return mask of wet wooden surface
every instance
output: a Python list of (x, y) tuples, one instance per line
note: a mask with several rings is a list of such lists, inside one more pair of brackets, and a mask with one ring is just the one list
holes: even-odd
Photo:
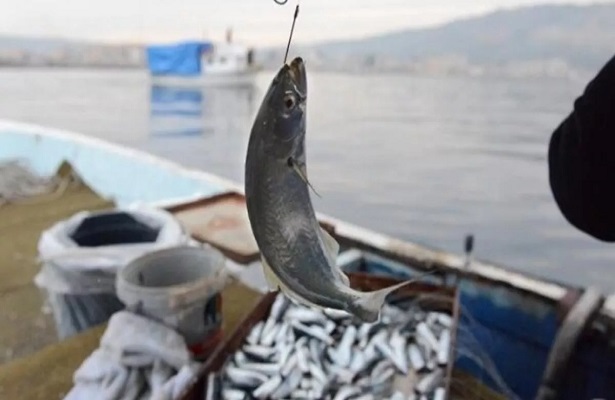
[(174, 207), (167, 208), (191, 233), (197, 239), (212, 244), (230, 258), (237, 262), (246, 264), (259, 259), (259, 250), (251, 230), (245, 199), (242, 195), (235, 193), (226, 193), (217, 196)]

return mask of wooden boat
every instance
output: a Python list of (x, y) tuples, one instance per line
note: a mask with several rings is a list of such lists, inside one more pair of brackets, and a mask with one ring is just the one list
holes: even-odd
[[(426, 270), (437, 269), (439, 273), (428, 280), (449, 285), (459, 285), (461, 314), (457, 337), (455, 372), (470, 388), (462, 398), (571, 399), (615, 399), (615, 354), (613, 350), (615, 321), (615, 297), (611, 294), (604, 295), (591, 288), (575, 287), (551, 280), (546, 280), (460, 254), (447, 253), (396, 239), (319, 213), (320, 222), (331, 230), (342, 246), (338, 261), (347, 270), (393, 277), (410, 277)], [(194, 226), (194, 236), (201, 235), (239, 263), (254, 263), (258, 256), (253, 239), (242, 231), (222, 232), (220, 227), (229, 219), (245, 227), (246, 218), (241, 185), (205, 172), (187, 169), (177, 164), (140, 152), (74, 133), (0, 120), (0, 160), (23, 159), (40, 175), (52, 175), (63, 160), (70, 162), (87, 184), (103, 197), (115, 200), (119, 206), (137, 201), (149, 203), (174, 211), (177, 217), (207, 225), (201, 230)]]

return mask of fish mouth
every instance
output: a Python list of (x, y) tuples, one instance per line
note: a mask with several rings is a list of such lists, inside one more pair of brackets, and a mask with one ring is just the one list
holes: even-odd
[(307, 81), (305, 65), (304, 61), (301, 57), (297, 57), (293, 59), (289, 66), (289, 70), (290, 76), (297, 89), (303, 96), (307, 96)]

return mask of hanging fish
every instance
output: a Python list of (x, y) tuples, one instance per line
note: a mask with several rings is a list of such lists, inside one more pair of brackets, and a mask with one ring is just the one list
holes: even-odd
[(305, 148), (307, 92), (307, 81), (305, 65), (301, 58), (297, 56), (289, 65), (285, 64), (276, 75), (266, 93), (254, 122), (249, 141), (245, 166), (245, 190), (248, 213), (252, 231), (261, 253), (263, 270), (271, 290), (279, 289), (296, 302), (324, 309), (343, 310), (366, 322), (374, 322), (378, 320), (381, 308), (388, 294), (411, 282), (407, 281), (378, 291), (362, 292), (350, 288), (349, 279), (336, 264), (339, 245), (318, 223), (310, 198)]

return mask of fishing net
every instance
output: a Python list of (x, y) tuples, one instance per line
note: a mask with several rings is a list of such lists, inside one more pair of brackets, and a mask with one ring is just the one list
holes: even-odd
[[(483, 338), (482, 344), (473, 333), (480, 324), (464, 306), (460, 305), (460, 319), (457, 332), (456, 354), (457, 358), (467, 358), (477, 365), (495, 384), (499, 390), (507, 399), (516, 400), (520, 400), (520, 397), (510, 388), (501, 375), (497, 367), (485, 349), (491, 343), (486, 343)], [(469, 390), (473, 393), (467, 393), (467, 398), (464, 394), (463, 398), (474, 399), (481, 399), (482, 397), (478, 392)], [(488, 342), (493, 338), (487, 338)]]
[[(475, 383), (485, 383), (487, 377), (493, 382), (505, 399), (520, 400), (519, 396), (511, 389), (502, 376), (497, 367), (485, 348), (493, 345), (495, 339), (487, 334), (487, 338), (478, 339), (474, 333), (479, 329), (483, 331), (481, 324), (474, 317), (467, 308), (459, 304), (460, 311), (459, 315), (460, 319), (457, 327), (456, 344), (456, 359), (465, 358), (471, 361), (481, 370), (482, 374), (474, 377), (479, 380), (473, 384), (466, 380), (454, 377), (451, 382), (451, 388), (455, 393), (454, 399), (483, 400), (491, 400), (495, 398), (492, 391), (487, 391)], [(438, 294), (421, 294), (414, 299), (413, 304), (426, 303), (433, 300), (453, 302), (449, 297)]]
[[(71, 180), (58, 176), (46, 177), (42, 177), (33, 172), (26, 163), (20, 160), (10, 160), (12, 161), (0, 162), (0, 207), (9, 203), (31, 202), (36, 200), (41, 201), (51, 198), (56, 198), (62, 194), (70, 184)], [(44, 198), (39, 197), (44, 196)]]

